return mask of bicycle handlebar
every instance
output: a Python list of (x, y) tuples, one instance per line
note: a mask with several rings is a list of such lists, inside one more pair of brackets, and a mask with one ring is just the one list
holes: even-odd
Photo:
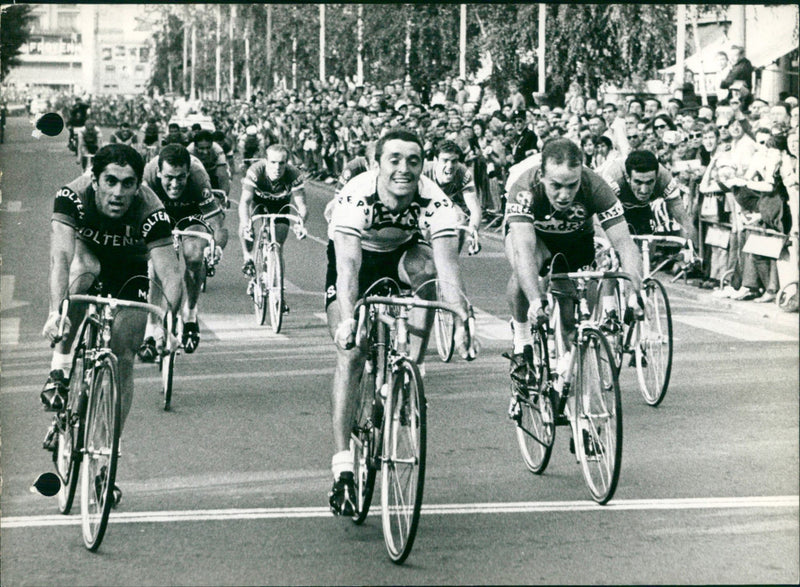
[(59, 324), (58, 334), (51, 343), (51, 348), (54, 348), (55, 344), (63, 339), (66, 320), (62, 317), (66, 317), (71, 302), (78, 302), (89, 303), (98, 305), (111, 306), (112, 309), (120, 307), (145, 310), (157, 316), (162, 321), (166, 323), (171, 321), (172, 312), (169, 310), (165, 311), (160, 307), (149, 303), (126, 300), (116, 298), (82, 294), (75, 294), (63, 299), (61, 303), (60, 312), (62, 319)]
[(199, 231), (191, 230), (183, 230), (175, 229), (171, 232), (173, 236), (179, 236), (194, 237), (202, 239), (206, 241), (213, 248), (215, 244), (214, 236), (208, 233)]

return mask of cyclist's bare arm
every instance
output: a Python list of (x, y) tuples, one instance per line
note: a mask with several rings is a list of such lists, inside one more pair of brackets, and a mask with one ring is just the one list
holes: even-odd
[(516, 276), (520, 288), (532, 307), (538, 307), (541, 302), (542, 293), (539, 283), (538, 271), (540, 266), (536, 252), (537, 240), (533, 225), (526, 222), (515, 222), (509, 224), (509, 237), (511, 241), (511, 257), (509, 261)]
[(172, 309), (176, 310), (181, 307), (183, 287), (183, 275), (178, 258), (175, 254), (173, 248), (169, 245), (151, 248), (149, 255), (155, 275), (158, 279), (162, 287), (164, 294)]
[(53, 312), (59, 309), (62, 299), (69, 285), (69, 276), (70, 266), (75, 253), (76, 245), (76, 230), (61, 222), (51, 220), (50, 262), (49, 285), (49, 311)]
[(240, 236), (249, 226), (251, 215), (251, 211), (254, 194), (253, 188), (243, 184), (238, 208)]
[(356, 236), (346, 234), (336, 231), (334, 235), (334, 243), (336, 254), (337, 282), (336, 280), (337, 298), (342, 319), (346, 319), (353, 316), (358, 294), (358, 277), (362, 259), (361, 239)]
[(227, 161), (225, 164), (219, 163), (216, 168), (215, 171), (218, 181), (219, 189), (223, 190), (226, 194), (230, 194), (230, 176), (227, 164)]
[(474, 180), (471, 180), (464, 188), (462, 194), (466, 205), (469, 211), (469, 224), (473, 229), (477, 231), (480, 225), (482, 214), (482, 210), (481, 205), (478, 199), (477, 192), (475, 186)]
[(308, 213), (305, 201), (306, 201), (304, 188), (300, 188), (293, 190), (292, 195), (294, 204), (298, 211), (299, 216), (305, 221)]
[(690, 240), (694, 243), (697, 243), (696, 236), (697, 238), (696, 231), (691, 220), (685, 210), (681, 198), (673, 198), (666, 201), (667, 211), (670, 217), (681, 226), (681, 236)]
[(223, 225), (224, 219), (224, 215), (220, 212), (204, 218), (204, 219), (212, 230), (216, 244), (223, 248), (224, 248), (227, 242), (228, 234)]
[[(460, 293), (465, 290), (462, 280), (458, 261), (459, 257), (458, 248), (458, 236), (444, 236), (433, 239), (431, 243), (434, 262), (442, 293), (446, 302), (457, 305), (467, 312), (466, 302)], [(460, 317), (454, 317), (457, 321), (461, 322)]]
[(630, 275), (632, 279), (631, 285), (635, 292), (640, 292), (642, 285), (642, 276), (643, 272), (641, 255), (638, 248), (632, 239), (626, 222), (619, 222), (613, 225), (605, 227), (605, 232), (611, 245), (617, 252), (620, 258), (622, 270)]

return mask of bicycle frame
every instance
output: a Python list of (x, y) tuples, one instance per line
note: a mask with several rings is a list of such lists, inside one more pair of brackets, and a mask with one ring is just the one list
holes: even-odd
[(216, 248), (216, 242), (212, 234), (206, 232), (194, 230), (186, 230), (174, 229), (172, 233), (176, 249), (179, 248), (179, 242), (182, 237), (186, 237), (197, 238), (205, 241), (208, 247), (211, 252), (211, 256), (205, 256), (205, 262), (208, 267), (214, 267), (215, 263), (214, 258), (214, 252)]
[[(655, 268), (651, 268), (650, 248), (652, 243), (668, 243), (677, 244), (688, 247), (689, 259), (694, 258), (694, 248), (691, 240), (681, 237), (666, 235), (632, 235), (633, 241), (641, 245), (644, 273), (643, 279), (649, 278), (662, 269), (669, 263), (676, 259), (679, 254), (669, 256), (656, 266)], [(680, 276), (677, 276), (672, 280), (675, 281)]]

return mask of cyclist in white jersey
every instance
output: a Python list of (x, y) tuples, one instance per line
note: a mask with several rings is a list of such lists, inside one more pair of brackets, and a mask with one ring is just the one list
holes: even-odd
[[(378, 166), (357, 176), (342, 188), (332, 218), (333, 242), (329, 244), (326, 284), (326, 305), (329, 329), (337, 347), (337, 364), (334, 376), (331, 405), (335, 450), (332, 460), (333, 485), (329, 498), (333, 514), (352, 515), (354, 507), (353, 453), (349, 450), (350, 422), (358, 377), (364, 361), (363, 353), (354, 346), (356, 322), (353, 316), (356, 301), (375, 280), (390, 277), (413, 288), (438, 275), (442, 283), (445, 300), (463, 306), (459, 292), (463, 287), (458, 263), (457, 212), (451, 201), (433, 182), (421, 176), (423, 163), (421, 140), (414, 134), (404, 129), (395, 129), (386, 133), (377, 144), (375, 156)], [(431, 318), (425, 311), (412, 313), (411, 330), (425, 332), (424, 336), (412, 336), (412, 360), (424, 355)], [(457, 321), (456, 340), (464, 357), (466, 338), (463, 322)], [(421, 239), (421, 231), (430, 231), (430, 245)]]

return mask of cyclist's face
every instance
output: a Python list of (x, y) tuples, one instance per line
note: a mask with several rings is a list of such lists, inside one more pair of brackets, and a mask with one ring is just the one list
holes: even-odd
[(195, 144), (196, 153), (200, 159), (207, 159), (212, 153), (212, 142), (208, 141), (200, 141)]
[(397, 197), (407, 196), (416, 193), (419, 179), (422, 171), (423, 161), (421, 149), (417, 143), (398, 139), (391, 139), (384, 144), (379, 163), (379, 183), (391, 194)]
[(173, 200), (179, 198), (182, 194), (187, 184), (189, 174), (186, 166), (175, 166), (171, 165), (165, 161), (158, 173), (161, 184), (168, 197)]
[(449, 183), (453, 178), (457, 162), (458, 162), (458, 155), (454, 153), (447, 153), (443, 152), (437, 157), (436, 162), (437, 167), (436, 172), (437, 176), (441, 179), (443, 183)]
[(139, 183), (133, 168), (129, 165), (122, 166), (112, 163), (103, 170), (98, 178), (92, 177), (92, 185), (96, 193), (96, 199), (98, 210), (102, 215), (115, 219), (121, 218), (128, 210), (139, 187)]
[(267, 163), (266, 168), (268, 178), (272, 181), (278, 180), (283, 174), (286, 166), (287, 158), (287, 154), (284, 152), (277, 152), (268, 150), (266, 159)]
[(545, 166), (541, 181), (544, 187), (548, 199), (555, 210), (560, 211), (568, 209), (572, 204), (581, 184), (581, 175), (582, 167), (579, 165), (572, 167), (565, 162), (560, 164), (551, 163)]
[(656, 171), (643, 172), (631, 171), (630, 184), (632, 190), (636, 198), (641, 201), (646, 201), (651, 197), (654, 191), (656, 180)]

